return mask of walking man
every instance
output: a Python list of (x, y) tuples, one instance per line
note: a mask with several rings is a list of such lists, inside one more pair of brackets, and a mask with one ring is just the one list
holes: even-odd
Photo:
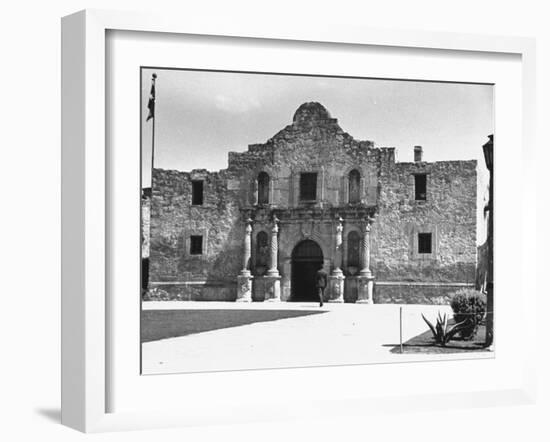
[(324, 268), (321, 268), (317, 271), (316, 276), (316, 287), (318, 294), (320, 303), (320, 307), (324, 306), (323, 305), (324, 292), (327, 285), (328, 277), (327, 273), (322, 269)]

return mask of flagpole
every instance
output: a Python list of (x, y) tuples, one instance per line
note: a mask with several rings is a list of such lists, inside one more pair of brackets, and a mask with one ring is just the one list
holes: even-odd
[(156, 115), (156, 80), (157, 76), (156, 73), (152, 73), (152, 83), (154, 86), (155, 95), (154, 98), (154, 106), (155, 106), (152, 118), (152, 139), (151, 160), (151, 189), (153, 186), (153, 178), (154, 164), (155, 142), (155, 137)]

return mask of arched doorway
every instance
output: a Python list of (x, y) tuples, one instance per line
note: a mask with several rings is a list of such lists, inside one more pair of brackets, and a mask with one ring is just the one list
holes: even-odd
[(291, 301), (310, 301), (317, 302), (318, 298), (315, 287), (315, 277), (316, 273), (323, 265), (323, 254), (321, 248), (315, 241), (309, 240), (305, 240), (297, 244), (292, 252), (291, 285), (292, 294)]

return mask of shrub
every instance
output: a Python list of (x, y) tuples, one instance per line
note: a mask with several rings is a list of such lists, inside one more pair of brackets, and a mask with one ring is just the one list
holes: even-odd
[(464, 326), (461, 328), (460, 333), (461, 337), (465, 340), (472, 340), (476, 335), (478, 328), (486, 313), (486, 296), (478, 291), (471, 289), (463, 289), (456, 292), (451, 299), (451, 307), (454, 313), (454, 319), (456, 323), (464, 322)]
[(142, 300), (145, 301), (159, 301), (170, 300), (170, 296), (169, 293), (164, 290), (157, 287), (155, 287), (146, 291), (142, 291)]

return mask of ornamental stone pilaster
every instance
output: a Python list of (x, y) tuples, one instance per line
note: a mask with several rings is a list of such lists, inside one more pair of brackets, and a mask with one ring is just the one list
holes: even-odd
[(361, 269), (357, 278), (358, 286), (358, 296), (357, 303), (369, 304), (373, 304), (373, 298), (374, 278), (370, 266), (370, 244), (371, 224), (373, 219), (369, 217), (365, 222), (361, 246), (361, 260), (360, 265)]
[(329, 277), (329, 289), (330, 297), (329, 302), (342, 303), (344, 302), (344, 282), (345, 278), (341, 269), (342, 263), (342, 244), (343, 220), (338, 217), (338, 222), (336, 227), (335, 238), (334, 263), (334, 268), (331, 275)]
[(361, 251), (360, 258), (361, 256), (360, 269), (360, 276), (372, 277), (372, 273), (370, 269), (370, 243), (371, 223), (372, 219), (368, 218), (364, 224), (364, 228), (363, 233), (361, 245)]
[(343, 222), (342, 218), (338, 218), (338, 222), (336, 227), (335, 240), (334, 263), (334, 268), (332, 274), (333, 276), (342, 275), (343, 273), (341, 268), (342, 264), (342, 257), (343, 241), (342, 237), (343, 227)]
[(278, 223), (279, 219), (275, 216), (273, 220), (273, 226), (271, 231), (270, 250), (270, 267), (267, 273), (268, 276), (279, 276), (278, 265), (278, 230), (279, 232)]
[(281, 291), (280, 284), (281, 278), (278, 269), (278, 234), (279, 230), (277, 217), (274, 215), (273, 226), (271, 231), (270, 252), (270, 267), (264, 279), (265, 281), (265, 300), (271, 302), (277, 302), (281, 301)]
[(252, 302), (252, 276), (249, 268), (251, 255), (251, 244), (252, 222), (250, 218), (246, 220), (246, 224), (243, 248), (243, 266), (241, 271), (237, 278), (237, 302)]

